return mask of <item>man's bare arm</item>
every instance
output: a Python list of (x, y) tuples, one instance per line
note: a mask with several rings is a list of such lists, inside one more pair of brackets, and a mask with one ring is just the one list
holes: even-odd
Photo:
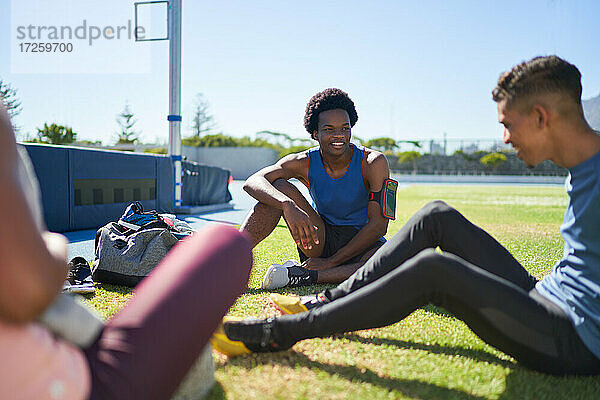
[(247, 179), (243, 188), (247, 193), (261, 203), (283, 210), (286, 203), (293, 202), (290, 198), (275, 188), (272, 183), (278, 179), (283, 179), (287, 180), (293, 178), (300, 179), (304, 184), (307, 180), (308, 158), (303, 152), (296, 154), (291, 154), (283, 158), (273, 165), (264, 168), (258, 171)]
[(306, 249), (319, 242), (315, 227), (312, 223), (307, 213), (303, 210), (289, 197), (275, 188), (272, 183), (279, 179), (289, 179), (294, 178), (298, 179), (306, 185), (308, 181), (308, 157), (306, 153), (299, 153), (286, 156), (273, 165), (266, 167), (249, 177), (244, 185), (244, 190), (259, 202), (282, 210), (284, 217), (292, 235), (297, 245)]
[(48, 306), (59, 292), (66, 275), (66, 239), (60, 235), (48, 233), (43, 235), (37, 230), (32, 214), (29, 209), (18, 178), (16, 143), (8, 117), (4, 109), (0, 109), (0, 188), (0, 208), (3, 217), (0, 226), (0, 319), (16, 322), (26, 322), (34, 319)]

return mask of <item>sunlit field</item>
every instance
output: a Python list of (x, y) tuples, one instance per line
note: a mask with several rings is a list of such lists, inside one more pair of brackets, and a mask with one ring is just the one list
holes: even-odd
[[(510, 357), (482, 342), (462, 323), (443, 310), (429, 306), (415, 312), (403, 321), (384, 328), (353, 332), (338, 337), (307, 340), (282, 353), (253, 355), (230, 359), (215, 352), (216, 384), (208, 398), (215, 399), (390, 399), (407, 398), (432, 399), (600, 399), (600, 378), (557, 378), (523, 369)], [(558, 232), (568, 198), (561, 187), (507, 186), (432, 186), (418, 185), (399, 190), (397, 220), (390, 224), (387, 237), (392, 236), (410, 216), (430, 200), (442, 199), (459, 210), (468, 218), (488, 231), (501, 243), (538, 279), (548, 273), (562, 253), (563, 242)], [(275, 232), (254, 250), (255, 263), (248, 290), (238, 300), (228, 314), (238, 316), (259, 316), (276, 315), (277, 311), (268, 302), (268, 292), (259, 289), (263, 274), (271, 263), (297, 258), (295, 246), (282, 219)], [(107, 319), (120, 309), (131, 295), (129, 290), (107, 285), (101, 286), (89, 301)], [(304, 294), (322, 290), (324, 285), (303, 288), (279, 290), (283, 293)]]

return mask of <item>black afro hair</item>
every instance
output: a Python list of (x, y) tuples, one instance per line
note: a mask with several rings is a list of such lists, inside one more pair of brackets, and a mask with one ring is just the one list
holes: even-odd
[(350, 126), (353, 127), (357, 121), (358, 117), (354, 103), (349, 97), (347, 93), (337, 88), (329, 88), (318, 93), (311, 98), (307, 105), (304, 120), (304, 125), (308, 133), (312, 136), (313, 132), (318, 130), (318, 117), (321, 112), (337, 109), (345, 110), (348, 114), (350, 119)]

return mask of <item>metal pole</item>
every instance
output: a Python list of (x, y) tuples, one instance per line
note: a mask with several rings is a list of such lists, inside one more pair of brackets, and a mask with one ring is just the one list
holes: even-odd
[(181, 108), (181, 4), (181, 0), (170, 0), (168, 12), (169, 60), (169, 72), (170, 76), (169, 87), (169, 113), (168, 117), (169, 125), (169, 153), (174, 163), (175, 184), (174, 195), (174, 199), (175, 207), (180, 207), (182, 203), (181, 135), (180, 131), (182, 118), (180, 114)]

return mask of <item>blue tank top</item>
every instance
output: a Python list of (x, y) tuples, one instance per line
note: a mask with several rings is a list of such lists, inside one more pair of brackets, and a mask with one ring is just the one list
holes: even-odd
[(351, 144), (353, 151), (351, 163), (344, 175), (337, 179), (331, 178), (325, 170), (322, 160), (319, 147), (308, 150), (309, 162), (308, 178), (310, 187), (309, 191), (316, 210), (327, 223), (334, 225), (349, 225), (361, 228), (368, 223), (367, 209), (368, 205), (368, 194), (363, 181), (362, 164), (364, 148)]

